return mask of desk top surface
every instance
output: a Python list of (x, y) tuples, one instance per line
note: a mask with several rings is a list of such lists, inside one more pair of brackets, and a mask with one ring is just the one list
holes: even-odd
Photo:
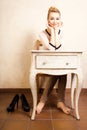
[(46, 50), (31, 50), (32, 53), (78, 53), (82, 54), (84, 52), (82, 51), (78, 51), (80, 50), (75, 51), (77, 50), (73, 51), (65, 51), (67, 50), (58, 51)]

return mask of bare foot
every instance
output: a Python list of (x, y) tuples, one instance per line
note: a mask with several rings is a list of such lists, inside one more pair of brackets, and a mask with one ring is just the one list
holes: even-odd
[(42, 110), (45, 104), (44, 102), (39, 102), (36, 108), (37, 114), (41, 114), (40, 113)]
[(57, 104), (57, 108), (61, 109), (65, 114), (70, 114), (71, 110), (71, 109), (66, 106), (63, 102), (58, 102)]

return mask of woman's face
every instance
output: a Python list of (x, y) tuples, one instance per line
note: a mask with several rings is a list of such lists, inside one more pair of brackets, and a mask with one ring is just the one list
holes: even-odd
[(54, 28), (60, 26), (60, 14), (56, 12), (52, 12), (49, 14), (48, 21), (48, 25)]

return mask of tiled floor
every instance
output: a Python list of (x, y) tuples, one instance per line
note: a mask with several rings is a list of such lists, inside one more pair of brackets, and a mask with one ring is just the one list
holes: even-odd
[[(13, 91), (14, 90), (0, 90), (0, 130), (87, 130), (87, 95), (87, 89), (86, 91), (82, 91), (80, 96), (79, 103), (79, 110), (81, 118), (79, 121), (75, 119), (73, 111), (72, 115), (67, 115), (62, 112), (56, 108), (56, 93), (57, 92), (53, 91), (48, 100), (45, 107), (41, 113), (42, 114), (36, 115), (36, 119), (33, 121), (30, 120), (30, 112), (24, 112), (22, 109), (21, 102), (19, 99), (19, 105), (17, 110), (15, 107), (15, 111), (11, 113), (8, 113), (6, 110), (7, 107), (11, 101), (13, 97), (16, 93), (16, 91), (21, 95), (21, 93), (25, 93), (25, 95), (32, 109), (32, 98), (31, 94), (29, 90), (21, 90), (23, 91), (17, 90)], [(66, 92), (66, 101), (69, 106), (70, 106), (70, 91)]]

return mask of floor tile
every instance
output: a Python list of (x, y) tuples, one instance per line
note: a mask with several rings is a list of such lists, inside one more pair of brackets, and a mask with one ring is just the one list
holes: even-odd
[(29, 112), (19, 111), (13, 111), (15, 112), (10, 112), (8, 113), (9, 119), (14, 119), (14, 120), (18, 119), (21, 120), (25, 120), (30, 119), (30, 113)]
[(51, 119), (51, 114), (52, 116), (50, 109), (49, 111), (47, 110), (43, 110), (40, 114), (36, 114), (36, 119), (46, 120), (44, 119), (48, 120), (46, 119)]
[(77, 125), (74, 121), (60, 120), (53, 120), (53, 124), (54, 130), (79, 130)]
[(2, 129), (4, 125), (7, 120), (0, 120), (0, 130)]
[(81, 120), (77, 122), (79, 129), (80, 130), (87, 130), (87, 120)]
[(28, 126), (28, 121), (18, 120), (7, 120), (7, 121), (1, 129), (2, 130), (27, 130)]
[(53, 130), (52, 125), (52, 124), (51, 120), (34, 120), (36, 121), (32, 121), (30, 124), (30, 126), (29, 130)]
[(5, 119), (5, 120), (9, 118), (9, 116), (6, 110), (2, 110), (4, 111), (0, 111), (0, 120), (3, 119), (1, 120)]
[(75, 118), (71, 115), (64, 114), (61, 110), (53, 110), (52, 113), (52, 119), (56, 119), (63, 120), (61, 119), (65, 120), (63, 119), (68, 120), (75, 120)]
[[(6, 109), (12, 100), (14, 96), (16, 93), (16, 88), (14, 92), (13, 90), (0, 91), (0, 130), (35, 130), (87, 130), (87, 91), (82, 92), (79, 99), (79, 108), (80, 120), (76, 120), (76, 118), (72, 116), (75, 114), (73, 110), (73, 112), (72, 115), (68, 115), (64, 114), (61, 110), (57, 109), (56, 105), (57, 101), (57, 96), (56, 91), (53, 91), (50, 95), (48, 99), (44, 108), (40, 114), (36, 114), (36, 117), (34, 121), (33, 122), (30, 118), (30, 112), (24, 112), (22, 108), (22, 104), (20, 99), (18, 105), (18, 110), (15, 106), (14, 112), (11, 113), (10, 111), (9, 114), (6, 110)], [(27, 90), (21, 90), (23, 91), (17, 90), (19, 96), (23, 93), (24, 93), (26, 97), (29, 104), (31, 104), (30, 105), (32, 111), (33, 102), (32, 101), (32, 96), (31, 91)], [(70, 91), (69, 91), (67, 92), (66, 93), (66, 104), (69, 106), (71, 106), (70, 97)], [(38, 97), (42, 96), (41, 95), (40, 93)], [(39, 99), (38, 100), (39, 102)]]
[(80, 117), (81, 119), (79, 120), (87, 120), (87, 110), (85, 110), (81, 111), (83, 110), (79, 111)]

